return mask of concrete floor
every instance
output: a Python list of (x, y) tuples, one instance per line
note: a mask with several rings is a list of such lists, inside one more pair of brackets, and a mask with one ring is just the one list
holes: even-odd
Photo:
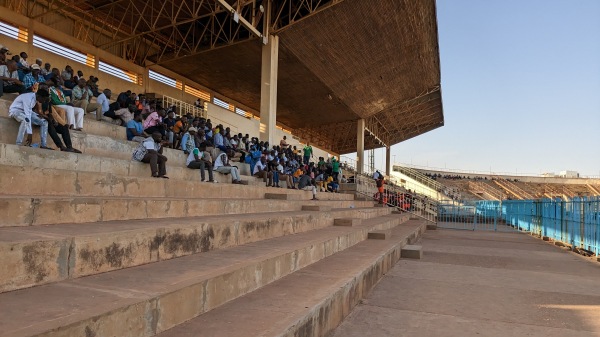
[(563, 250), (526, 234), (449, 230), (427, 231), (422, 240), (424, 255), (422, 260), (401, 260), (380, 282), (366, 300), (356, 308), (335, 332), (334, 337), (442, 336), (600, 336), (600, 264)]

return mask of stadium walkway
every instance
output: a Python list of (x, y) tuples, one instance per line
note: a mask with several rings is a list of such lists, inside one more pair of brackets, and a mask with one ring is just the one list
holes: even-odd
[(335, 332), (334, 337), (371, 336), (375, 337), (402, 336), (600, 336), (600, 265), (525, 234), (517, 233), (502, 233), (447, 230), (425, 232), (422, 242), (424, 255), (422, 260), (401, 260), (380, 282), (363, 303), (358, 306)]

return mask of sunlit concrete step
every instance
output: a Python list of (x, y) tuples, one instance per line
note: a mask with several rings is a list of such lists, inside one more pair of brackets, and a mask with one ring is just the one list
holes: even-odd
[[(72, 131), (71, 137), (74, 148), (78, 149), (84, 153), (98, 157), (131, 160), (131, 156), (138, 143), (121, 139), (84, 132)], [(15, 145), (18, 129), (18, 123), (11, 118), (4, 117), (0, 117), (0, 143)], [(168, 148), (164, 148), (164, 154), (168, 159), (167, 165), (173, 167), (185, 167), (187, 156), (183, 151)], [(236, 162), (234, 166), (238, 166), (241, 174), (250, 175), (249, 164)], [(34, 126), (33, 139), (33, 143), (39, 143), (39, 128)], [(48, 137), (47, 142), (47, 146), (54, 148), (52, 140)], [(43, 150), (49, 152), (49, 150)]]
[(400, 258), (400, 251), (403, 246), (415, 240), (425, 229), (422, 222), (411, 221), (397, 226), (393, 230), (391, 240), (366, 240), (278, 280), (260, 289), (157, 335), (157, 337), (188, 337), (197, 336), (226, 337), (243, 337), (262, 336), (266, 337), (285, 336), (302, 336), (321, 337), (326, 336), (338, 326), (360, 300), (365, 297), (383, 275), (394, 266)]
[[(265, 194), (276, 192), (293, 196), (295, 200), (307, 200), (312, 198), (312, 194), (308, 191), (273, 188), (267, 188), (264, 184), (253, 177), (245, 177), (255, 186), (234, 185), (226, 183), (215, 184), (206, 182), (201, 182), (198, 170), (184, 169), (195, 172), (198, 176), (193, 179), (160, 179), (137, 175), (131, 176), (100, 172), (79, 171), (79, 169), (47, 169), (30, 166), (16, 166), (0, 164), (0, 186), (4, 187), (0, 192), (0, 196), (15, 195), (40, 196), (100, 196), (123, 197), (138, 197), (142, 198), (153, 197), (198, 198), (263, 198)], [(320, 200), (352, 200), (351, 196), (342, 194), (330, 193), (319, 193)], [(228, 175), (217, 174), (214, 178), (222, 180), (230, 179)]]
[[(189, 320), (305, 267), (365, 240), (368, 231), (395, 227), (402, 221), (396, 216), (385, 216), (366, 220), (358, 227), (329, 227), (321, 229), (193, 255), (61, 282), (0, 294), (0, 325), (4, 337), (34, 336), (151, 336)], [(372, 284), (379, 277), (383, 269), (391, 266), (392, 258), (384, 258), (382, 252), (376, 267), (370, 274)], [(361, 265), (358, 254), (344, 260), (347, 267)], [(228, 316), (229, 321), (238, 322), (242, 317)], [(318, 288), (323, 284), (308, 283), (303, 285)], [(327, 272), (342, 271), (333, 265)], [(326, 282), (331, 286), (340, 287), (334, 282)], [(248, 331), (241, 330), (237, 333), (248, 335)], [(337, 277), (334, 272), (331, 281)]]
[[(363, 220), (390, 214), (383, 209), (364, 208), (362, 209), (336, 209), (330, 212), (311, 213), (303, 212), (290, 212), (239, 214), (187, 218), (117, 221), (104, 222), (100, 227), (97, 223), (81, 224), (71, 224), (17, 228), (0, 228), (0, 253), (4, 267), (4, 272), (0, 274), (0, 292), (8, 291), (52, 282), (110, 271), (207, 251), (240, 245), (286, 235), (295, 234), (331, 226), (336, 218), (350, 216)], [(404, 220), (409, 218), (398, 216)]]
[[(81, 172), (99, 172), (127, 176), (148, 178), (151, 175), (149, 165), (128, 159), (119, 159), (82, 154), (45, 150), (8, 144), (0, 144), (0, 165), (54, 169), (69, 170)], [(172, 179), (179, 179), (189, 181), (200, 181), (200, 171), (191, 169), (181, 166), (174, 165), (167, 161), (167, 176)], [(213, 171), (215, 180), (222, 183), (232, 183), (231, 175), (226, 175)], [(254, 177), (241, 174), (242, 180), (248, 182), (249, 185), (264, 185), (263, 181)], [(205, 169), (205, 176), (208, 181), (208, 173)]]
[(316, 203), (334, 208), (373, 207), (373, 202), (338, 200), (327, 200), (291, 202), (281, 200), (247, 199), (168, 198), (113, 197), (101, 196), (77, 197), (23, 196), (0, 196), (0, 209), (5, 210), (0, 220), (0, 227), (17, 226), (48, 225), (66, 223), (82, 223), (118, 220), (149, 219), (226, 214), (288, 211), (300, 211), (303, 205), (312, 205)]

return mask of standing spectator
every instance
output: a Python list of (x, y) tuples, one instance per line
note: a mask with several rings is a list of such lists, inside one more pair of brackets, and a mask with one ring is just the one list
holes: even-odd
[(40, 117), (33, 109), (37, 110), (37, 104), (40, 103), (40, 104), (48, 102), (49, 98), (48, 91), (43, 89), (37, 90), (38, 83), (34, 85), (34, 92), (21, 94), (13, 102), (9, 108), (9, 116), (15, 119), (20, 125), (16, 141), (17, 146), (23, 145), (23, 138), (27, 132), (27, 136), (24, 146), (30, 146), (32, 141), (32, 125), (40, 126), (40, 132), (41, 144), (40, 148), (53, 150), (47, 146), (46, 139), (47, 138), (48, 124), (47, 120)]
[(209, 182), (215, 182), (213, 175), (213, 167), (210, 159), (210, 155), (206, 152), (201, 150), (196, 147), (190, 152), (186, 161), (186, 167), (192, 169), (199, 169), (201, 176), (201, 182), (205, 182), (205, 174), (204, 170), (207, 169), (209, 174)]
[(126, 135), (128, 140), (136, 142), (141, 142), (145, 140), (148, 136), (143, 130), (142, 121), (142, 117), (140, 112), (135, 112), (133, 119), (127, 122), (126, 127)]
[(84, 110), (81, 108), (68, 105), (66, 98), (64, 94), (57, 84), (56, 79), (53, 78), (47, 82), (50, 82), (49, 85), (50, 100), (53, 105), (61, 109), (65, 110), (66, 114), (66, 120), (70, 128), (79, 131), (83, 129)]
[(334, 157), (333, 156), (331, 166), (332, 164), (332, 173), (333, 179), (336, 183), (339, 181), (340, 165), (339, 161)]
[(310, 158), (312, 156), (313, 152), (313, 150), (309, 143), (307, 143), (307, 144), (303, 149), (303, 155), (304, 153), (303, 160), (304, 164), (307, 165), (309, 164)]
[(90, 103), (91, 96), (93, 96), (91, 90), (87, 87), (85, 79), (78, 80), (78, 86), (74, 87), (72, 92), (73, 96), (73, 105), (81, 108), (86, 112), (96, 113), (96, 119), (98, 116), (102, 116), (102, 108), (100, 104), (96, 103)]
[(21, 93), (26, 92), (22, 82), (19, 80), (16, 62), (12, 60), (8, 60), (5, 65), (0, 65), (0, 81), (1, 79), (0, 88), (0, 98), (4, 92), (9, 93)]
[(166, 166), (167, 158), (163, 154), (163, 148), (161, 144), (162, 136), (159, 132), (154, 132), (152, 136), (145, 139), (134, 151), (132, 155), (132, 160), (150, 164), (151, 174), (152, 177), (169, 179), (166, 175)]
[(289, 145), (286, 140), (287, 140), (286, 136), (284, 135), (282, 140), (280, 142), (280, 146), (282, 150), (286, 150)]
[(227, 153), (220, 153), (217, 157), (214, 163), (214, 170), (220, 173), (227, 174), (232, 174), (232, 184), (242, 184), (241, 177), (238, 168), (230, 165), (229, 159)]
[(31, 72), (25, 75), (23, 80), (24, 86), (26, 91), (32, 91), (32, 88), (33, 84), (38, 83), (45, 83), (45, 78), (40, 73), (41, 69), (40, 68), (37, 64), (33, 64), (31, 67)]

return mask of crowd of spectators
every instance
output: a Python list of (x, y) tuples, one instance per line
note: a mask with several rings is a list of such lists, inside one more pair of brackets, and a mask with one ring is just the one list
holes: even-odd
[[(5, 93), (20, 93), (9, 109), (9, 116), (20, 122), (16, 145), (37, 146), (44, 149), (52, 150), (46, 143), (47, 133), (61, 151), (80, 152), (71, 145), (70, 131), (84, 131), (84, 115), (89, 112), (97, 119), (123, 126), (127, 139), (139, 143), (132, 154), (132, 159), (150, 164), (152, 177), (167, 178), (166, 167), (167, 158), (163, 153), (164, 147), (182, 150), (187, 155), (185, 167), (200, 170), (200, 181), (206, 181), (205, 173), (208, 169), (208, 182), (215, 182), (213, 172), (231, 174), (233, 184), (243, 183), (238, 168), (234, 164), (240, 162), (249, 164), (252, 175), (262, 179), (266, 186), (278, 188), (299, 189), (310, 190), (316, 200), (316, 192), (339, 192), (339, 183), (346, 180), (342, 175), (339, 161), (335, 158), (314, 157), (312, 148), (309, 143), (301, 149), (288, 145), (285, 135), (278, 145), (272, 145), (248, 134), (234, 133), (227, 127), (221, 124), (213, 125), (210, 119), (195, 116), (191, 114), (179, 115), (175, 106), (163, 107), (159, 100), (148, 99), (142, 94), (138, 95), (130, 91), (121, 92), (114, 100), (111, 89), (99, 90), (99, 78), (91, 76), (86, 80), (81, 70), (75, 72), (69, 64), (61, 71), (38, 58), (31, 65), (25, 52), (6, 58), (11, 52), (0, 44), (0, 97)], [(40, 144), (32, 144), (32, 126), (40, 126)], [(203, 109), (203, 102), (199, 99), (193, 103), (198, 109)]]

